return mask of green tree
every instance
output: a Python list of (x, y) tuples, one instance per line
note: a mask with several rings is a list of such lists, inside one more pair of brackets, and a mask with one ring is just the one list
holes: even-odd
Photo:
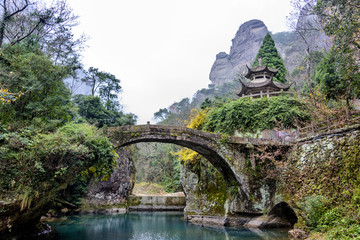
[(256, 56), (256, 58), (253, 64), (253, 68), (259, 65), (258, 61), (261, 56), (262, 60), (262, 65), (267, 66), (273, 68), (279, 69), (278, 73), (274, 76), (273, 80), (284, 83), (288, 80), (285, 79), (286, 71), (284, 63), (282, 59), (275, 46), (275, 45), (274, 41), (269, 33), (264, 37), (264, 38), (263, 42)]
[[(0, 48), (4, 48), (5, 43), (6, 45), (11, 46), (33, 38), (44, 47), (43, 51), (54, 53), (63, 54), (70, 51), (73, 52), (73, 49), (70, 49), (68, 43), (70, 38), (72, 43), (71, 47), (74, 48), (83, 42), (82, 37), (74, 42), (71, 32), (72, 27), (76, 25), (77, 16), (73, 15), (71, 9), (69, 8), (66, 0), (62, 0), (52, 1), (51, 5), (46, 5), (37, 0), (3, 0), (0, 5)], [(56, 49), (50, 46), (54, 46), (54, 42), (58, 42)], [(46, 49), (52, 49), (52, 51), (46, 51)]]
[(96, 126), (101, 128), (105, 125), (109, 126), (113, 126), (134, 125), (136, 122), (136, 116), (133, 114), (124, 114), (123, 112), (115, 110), (107, 110), (100, 98), (96, 96), (74, 95), (74, 101), (77, 105), (79, 109), (79, 115), (86, 119), (90, 124), (95, 124)]
[[(327, 0), (319, 0), (317, 5), (316, 10), (322, 21), (325, 26), (325, 32), (334, 38), (334, 46), (331, 54), (335, 61), (335, 71), (337, 79), (336, 87), (343, 90), (338, 92), (337, 98), (345, 98), (348, 108), (350, 108), (350, 100), (354, 95), (358, 96), (360, 93), (360, 71), (359, 66), (360, 56), (360, 0), (337, 0), (333, 1)], [(328, 89), (332, 92), (330, 94), (333, 98), (335, 93), (332, 88)]]
[(105, 120), (109, 119), (109, 115), (110, 113), (103, 105), (99, 97), (93, 96), (77, 95), (73, 98), (79, 109), (78, 110), (79, 115), (83, 117), (91, 124), (95, 124), (99, 127), (101, 127), (108, 122)]
[[(37, 224), (41, 216), (47, 212), (50, 204), (61, 196), (64, 189), (71, 183), (75, 181), (77, 176), (81, 173), (104, 177), (108, 177), (111, 173), (117, 156), (111, 143), (106, 137), (102, 136), (100, 131), (97, 131), (95, 127), (88, 124), (77, 124), (70, 122), (61, 127), (56, 132), (40, 134), (27, 128), (20, 129), (14, 133), (0, 127), (0, 200), (6, 200), (7, 203), (2, 205), (0, 219), (0, 229), (3, 230), (10, 226), (4, 226), (3, 219), (8, 219), (14, 227), (29, 224)], [(16, 212), (19, 217), (12, 217)], [(10, 204), (10, 199), (14, 201)]]
[(154, 117), (153, 118), (159, 121), (163, 121), (163, 120), (167, 119), (170, 113), (168, 109), (166, 108), (161, 108), (163, 109), (158, 109), (160, 110), (154, 113)]
[(213, 103), (211, 99), (207, 97), (201, 104), (200, 108), (203, 109), (209, 108), (212, 107)]
[(70, 120), (73, 113), (72, 106), (70, 99), (70, 93), (63, 83), (63, 79), (67, 76), (68, 72), (64, 67), (55, 65), (52, 59), (41, 51), (39, 45), (35, 43), (31, 44), (19, 43), (3, 51), (0, 67), (1, 71), (7, 74), (0, 75), (0, 83), (8, 88), (12, 92), (20, 92), (22, 93), (18, 100), (0, 107), (1, 117), (1, 122), (5, 123), (9, 122), (24, 121), (30, 122), (34, 119), (39, 119), (46, 122), (50, 122), (62, 124)]
[(113, 75), (109, 73), (103, 73), (105, 77), (104, 78), (103, 84), (100, 86), (99, 91), (99, 95), (101, 99), (105, 102), (105, 106), (107, 110), (112, 110), (112, 111), (116, 110), (120, 108), (120, 105), (118, 101), (118, 96), (117, 94), (121, 92), (120, 80), (118, 79)]
[(345, 94), (347, 86), (340, 79), (339, 73), (337, 70), (337, 63), (335, 49), (331, 49), (326, 56), (318, 65), (316, 69), (315, 80), (319, 86), (322, 93), (329, 99), (337, 99)]
[(111, 110), (119, 109), (120, 105), (117, 100), (118, 96), (116, 95), (121, 92), (120, 80), (118, 79), (112, 74), (105, 72), (101, 71), (100, 72), (98, 68), (90, 67), (88, 71), (85, 72), (85, 76), (82, 80), (91, 87), (91, 92), (92, 96), (99, 95), (101, 100), (104, 101), (106, 109)]
[(120, 80), (116, 78), (113, 74), (101, 71), (98, 68), (90, 67), (81, 80), (91, 87), (91, 96), (78, 95), (73, 98), (79, 109), (79, 114), (87, 120), (90, 124), (95, 124), (99, 127), (103, 127), (104, 125), (111, 126), (115, 126), (132, 125), (136, 123), (136, 116), (133, 114), (124, 114), (121, 110), (121, 106), (118, 100), (118, 95), (121, 91)]

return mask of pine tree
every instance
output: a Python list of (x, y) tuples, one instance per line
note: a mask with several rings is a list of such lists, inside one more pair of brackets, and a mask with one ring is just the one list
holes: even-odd
[(264, 38), (263, 42), (260, 48), (255, 60), (253, 64), (253, 68), (259, 65), (259, 64), (258, 60), (260, 56), (262, 59), (262, 65), (267, 66), (271, 68), (275, 68), (280, 70), (278, 72), (273, 78), (273, 80), (276, 81), (284, 83), (288, 80), (285, 79), (286, 71), (286, 69), (283, 61), (275, 46), (275, 45), (274, 41), (269, 33), (264, 37)]

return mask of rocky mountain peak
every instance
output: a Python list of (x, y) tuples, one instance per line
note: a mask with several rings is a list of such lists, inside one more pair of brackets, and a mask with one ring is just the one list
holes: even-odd
[(232, 45), (230, 49), (230, 54), (222, 52), (216, 55), (216, 59), (212, 67), (210, 74), (210, 78), (211, 82), (215, 85), (220, 85), (227, 82), (231, 82), (239, 74), (243, 74), (245, 70), (245, 66), (246, 64), (250, 65), (253, 61), (262, 42), (265, 35), (269, 32), (267, 28), (264, 23), (260, 20), (255, 19), (246, 22), (240, 26), (235, 36), (232, 40)]
[[(230, 50), (230, 56), (233, 61), (239, 57), (244, 58), (243, 54), (245, 54), (250, 51), (244, 51), (244, 47), (250, 47), (250, 50), (255, 47), (257, 51), (261, 44), (263, 39), (265, 35), (269, 32), (266, 26), (262, 21), (258, 20), (251, 20), (246, 22), (240, 26), (236, 34), (234, 39), (232, 39), (232, 46)], [(252, 58), (248, 60), (253, 60)], [(252, 57), (252, 54), (249, 55)]]

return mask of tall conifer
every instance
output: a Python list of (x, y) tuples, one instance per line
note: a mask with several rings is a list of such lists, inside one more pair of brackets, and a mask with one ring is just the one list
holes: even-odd
[(256, 56), (256, 58), (253, 64), (253, 68), (259, 65), (259, 64), (258, 60), (260, 56), (262, 59), (262, 64), (263, 66), (267, 66), (271, 68), (274, 68), (279, 69), (278, 73), (273, 77), (274, 81), (276, 81), (284, 83), (288, 80), (285, 79), (286, 71), (286, 69), (283, 61), (275, 46), (275, 45), (274, 41), (269, 33), (268, 33), (264, 38), (263, 42)]

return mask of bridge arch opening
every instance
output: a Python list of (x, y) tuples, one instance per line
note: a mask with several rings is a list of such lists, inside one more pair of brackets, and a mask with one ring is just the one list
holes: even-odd
[[(108, 128), (107, 134), (113, 143), (115, 148), (119, 148), (139, 143), (149, 143), (149, 142), (174, 144), (180, 146), (188, 148), (200, 154), (220, 173), (226, 184), (222, 186), (227, 190), (222, 210), (226, 208), (225, 215), (228, 213), (241, 215), (245, 214), (256, 215), (260, 214), (265, 210), (270, 208), (274, 205), (275, 188), (272, 188), (270, 183), (262, 181), (256, 185), (252, 185), (252, 175), (242, 171), (244, 169), (254, 168), (257, 166), (254, 157), (254, 145), (268, 145), (273, 146), (271, 141), (260, 141), (256, 139), (229, 137), (224, 143), (221, 136), (216, 134), (208, 133), (182, 127), (174, 127), (154, 125), (139, 125), (114, 128)], [(287, 204), (280, 204), (274, 208), (272, 213), (277, 216), (287, 218), (293, 224), (296, 220), (295, 216)], [(264, 194), (263, 191), (269, 191)]]
[(181, 164), (173, 153), (178, 151), (179, 148), (172, 144), (168, 144), (152, 142), (150, 143), (138, 143), (133, 145), (131, 149), (131, 157), (135, 167), (135, 186), (133, 190), (134, 195), (148, 194), (149, 195), (161, 195), (169, 193), (175, 193), (184, 192), (180, 180), (180, 172)]
[[(145, 149), (142, 154), (147, 154), (147, 156), (140, 156), (137, 154), (132, 158), (136, 169), (135, 173), (136, 179), (135, 186), (129, 199), (151, 196), (153, 200), (165, 197), (170, 199), (182, 197), (183, 204), (181, 209), (177, 206), (169, 204), (166, 209), (179, 210), (184, 210), (185, 216), (189, 213), (197, 212), (200, 208), (205, 213), (211, 214), (215, 212), (218, 214), (226, 214), (225, 202), (236, 194), (233, 187), (230, 191), (224, 178), (206, 158), (198, 158), (194, 161), (188, 164), (183, 164), (176, 175), (174, 173), (174, 178), (178, 178), (181, 189), (173, 192), (170, 194), (163, 191), (166, 187), (163, 182), (158, 182), (162, 175), (167, 175), (167, 172), (158, 171), (155, 177), (153, 170), (144, 172), (143, 168), (147, 168), (153, 159), (156, 165), (158, 155), (151, 152), (153, 150), (157, 150), (156, 146), (168, 146), (172, 152), (181, 151), (180, 145), (158, 142), (139, 142), (132, 145), (135, 147), (154, 147), (154, 149)], [(130, 210), (144, 209), (149, 208), (154, 208), (152, 204), (156, 202), (161, 202), (156, 200), (150, 204), (152, 206), (144, 206), (143, 202), (138, 206), (131, 206), (133, 201), (130, 201)], [(179, 156), (172, 155), (173, 159), (180, 165)], [(153, 183), (161, 184), (160, 187)], [(143, 175), (139, 179), (138, 175)]]
[(219, 155), (216, 151), (208, 147), (198, 143), (185, 140), (177, 140), (161, 139), (153, 138), (155, 139), (141, 138), (139, 139), (134, 139), (125, 143), (118, 147), (126, 146), (141, 143), (157, 142), (158, 143), (169, 143), (188, 148), (198, 153), (208, 160), (222, 175), (227, 183), (230, 185), (234, 185), (237, 181), (236, 175), (230, 166), (223, 157)]
[(175, 127), (155, 125), (151, 125), (141, 125), (112, 128), (107, 129), (107, 134), (116, 148), (146, 142), (169, 143), (188, 148), (202, 155), (220, 173), (228, 187), (236, 187), (240, 199), (248, 205), (250, 202), (246, 189), (243, 185), (243, 180), (241, 176), (237, 174), (232, 162), (233, 162), (231, 149), (226, 149), (221, 142), (221, 136), (216, 134), (209, 133), (182, 127)]

